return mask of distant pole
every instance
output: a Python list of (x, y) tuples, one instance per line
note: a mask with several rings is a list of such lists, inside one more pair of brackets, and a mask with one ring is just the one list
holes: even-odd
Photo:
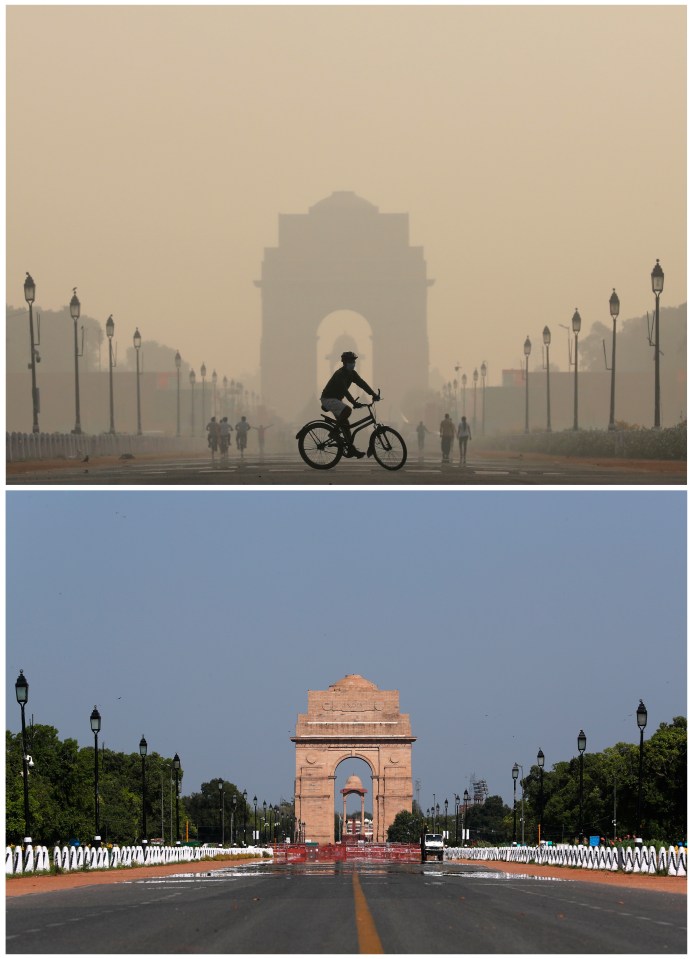
[(99, 832), (99, 797), (98, 774), (98, 734), (101, 728), (101, 715), (95, 705), (90, 717), (90, 724), (94, 737), (94, 796), (95, 818), (95, 831), (94, 842), (95, 846), (99, 846), (101, 838)]
[(201, 366), (200, 374), (202, 379), (202, 406), (201, 429), (203, 434), (206, 426), (205, 392), (206, 365), (203, 363)]
[(461, 379), (462, 384), (463, 406), (462, 414), (466, 417), (466, 395), (467, 377), (466, 373), (463, 373)]
[(642, 790), (643, 768), (643, 740), (644, 730), (647, 724), (647, 710), (641, 698), (636, 712), (637, 724), (640, 731), (639, 766), (636, 831), (638, 836), (642, 837), (642, 820), (641, 816), (642, 806)]
[(196, 379), (195, 371), (191, 368), (189, 375), (189, 380), (191, 388), (191, 436), (195, 437), (195, 427), (194, 404), (194, 390)]
[(141, 758), (142, 794), (142, 846), (146, 845), (147, 841), (146, 797), (146, 775), (145, 764), (147, 753), (147, 743), (143, 734), (139, 744), (139, 750)]
[(176, 806), (176, 845), (180, 844), (179, 808), (179, 773), (181, 765), (180, 758), (176, 752), (173, 759), (173, 767), (175, 771), (175, 784)]
[(572, 329), (575, 336), (575, 352), (574, 361), (575, 367), (574, 390), (574, 420), (573, 429), (577, 431), (579, 429), (578, 424), (578, 336), (581, 326), (581, 318), (577, 308), (572, 318)]
[(110, 419), (109, 434), (115, 434), (114, 417), (113, 377), (113, 352), (112, 343), (114, 332), (114, 321), (111, 314), (106, 321), (106, 329), (109, 345), (109, 395)]
[(482, 435), (485, 435), (485, 386), (487, 371), (487, 366), (484, 360), (482, 363), (480, 368), (482, 381)]
[(475, 368), (473, 375), (473, 414), (474, 434), (476, 434), (477, 418), (477, 384), (479, 376), (478, 369)]
[(513, 788), (513, 843), (516, 843), (517, 837), (516, 794), (516, 787), (519, 770), (517, 763), (515, 763), (512, 768)]
[(76, 294), (76, 288), (73, 288), (73, 295), (70, 304), (70, 312), (74, 322), (74, 358), (75, 380), (75, 426), (73, 432), (75, 434), (81, 434), (80, 409), (79, 374), (78, 359), (80, 355), (79, 351), (78, 340), (77, 322), (80, 316), (80, 302)]
[(142, 435), (141, 418), (140, 387), (140, 362), (139, 362), (141, 343), (141, 336), (137, 327), (133, 338), (133, 343), (136, 355), (136, 384), (137, 414), (137, 436)]
[(531, 352), (531, 342), (528, 335), (524, 343), (525, 367), (526, 395), (525, 412), (525, 433), (529, 433), (529, 391), (528, 368), (529, 356)]
[(579, 812), (580, 816), (579, 831), (579, 837), (581, 841), (584, 834), (584, 821), (583, 798), (583, 766), (584, 754), (586, 747), (586, 737), (584, 731), (580, 730), (577, 741), (580, 758), (580, 770), (579, 793)]
[(181, 357), (178, 350), (175, 355), (175, 362), (177, 377), (177, 404), (176, 409), (177, 413), (176, 420), (176, 436), (180, 437), (181, 434), (180, 429), (180, 381)]
[(35, 299), (35, 282), (31, 276), (27, 271), (24, 286), (24, 291), (25, 299), (29, 307), (30, 335), (30, 347), (31, 353), (30, 360), (30, 364), (32, 383), (32, 410), (33, 418), (32, 433), (39, 433), (39, 424), (38, 420), (39, 406), (39, 394), (37, 386), (36, 371), (36, 360), (37, 352), (35, 344), (33, 320), (33, 303)]
[(620, 306), (619, 299), (614, 288), (609, 301), (610, 309), (610, 313), (613, 322), (612, 345), (611, 382), (609, 429), (611, 431), (615, 430), (615, 365), (616, 343), (616, 321), (619, 314)]
[(537, 762), (540, 772), (540, 809), (538, 829), (538, 843), (540, 846), (541, 842), (543, 820), (543, 807), (544, 803), (543, 788), (543, 772), (545, 757), (542, 750), (540, 748), (537, 755)]
[(659, 312), (659, 301), (660, 295), (663, 290), (664, 274), (657, 258), (656, 264), (651, 273), (652, 289), (655, 295), (655, 383), (655, 395), (654, 428), (659, 429), (661, 425), (660, 416), (660, 363)]
[(24, 845), (31, 845), (30, 824), (29, 797), (27, 747), (25, 717), (25, 707), (28, 701), (29, 684), (21, 669), (15, 684), (16, 698), (21, 710), (22, 734), (22, 767), (24, 802), (24, 812), (25, 826)]
[(546, 381), (547, 409), (547, 432), (551, 432), (550, 386), (550, 368), (549, 351), (551, 340), (551, 333), (549, 328), (546, 325), (543, 331), (543, 342), (546, 348), (546, 367), (547, 377)]

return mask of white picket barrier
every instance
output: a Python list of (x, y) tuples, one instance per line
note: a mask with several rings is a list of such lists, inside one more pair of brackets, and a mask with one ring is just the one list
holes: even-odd
[(485, 847), (481, 848), (461, 847), (451, 847), (446, 850), (446, 860), (463, 859), (473, 861), (503, 861), (615, 871), (638, 874), (655, 874), (662, 873), (682, 877), (687, 876), (687, 852), (685, 848), (669, 846), (668, 850), (663, 847), (657, 852), (654, 846), (618, 847), (594, 847), (561, 844), (551, 847)]
[(6, 874), (12, 875), (14, 871), (14, 866), (13, 859), (14, 857), (13, 850), (10, 846), (6, 846)]

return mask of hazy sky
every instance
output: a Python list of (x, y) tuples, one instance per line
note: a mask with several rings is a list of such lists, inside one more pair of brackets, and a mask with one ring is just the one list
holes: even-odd
[[(359, 673), (383, 689), (399, 689), (401, 710), (412, 717), (414, 778), (420, 780), (422, 806), (464, 791), (472, 774), (487, 779), (490, 791), (512, 801), (512, 763), (529, 768), (542, 747), (548, 768), (577, 754), (576, 735), (584, 728), (590, 753), (621, 741), (638, 742), (635, 710), (641, 697), (649, 710), (647, 735), (686, 710), (686, 492), (673, 491), (522, 491), (428, 492), (392, 491), (264, 491), (230, 494), (225, 491), (12, 491), (7, 494), (7, 725), (18, 732), (21, 720), (12, 685), (21, 667), (30, 682), (29, 715), (87, 746), (93, 742), (88, 719), (95, 702), (102, 713), (102, 740), (111, 749), (135, 752), (143, 732), (152, 751), (182, 757), (185, 795), (220, 775), (270, 803), (292, 795), (295, 766), (293, 735), (298, 713), (307, 711), (307, 689), (323, 690), (349, 673)], [(346, 762), (338, 768), (337, 790), (351, 767)], [(345, 576), (354, 601), (344, 606)]]
[[(423, 247), (428, 266), (431, 364), (451, 380), (457, 359), (468, 374), (485, 358), (491, 386), (500, 382), (500, 368), (521, 365), (523, 340), (530, 334), (539, 363), (541, 331), (547, 323), (560, 344), (577, 305), (587, 333), (595, 320), (609, 323), (608, 297), (616, 286), (623, 321), (653, 308), (649, 273), (659, 257), (665, 273), (664, 306), (686, 301), (686, 7), (658, 6), (202, 6), (9, 6), (7, 12), (7, 302), (21, 307), (25, 271), (36, 279), (38, 308), (59, 309), (77, 285), (83, 312), (103, 321), (113, 313), (122, 351), (135, 332), (181, 350), (186, 360), (234, 378), (258, 368), (261, 325), (260, 270), (265, 247), (276, 246), (278, 213), (301, 213), (336, 190), (353, 190), (385, 212), (410, 214), (410, 243)], [(568, 350), (558, 349), (551, 357), (565, 369)]]

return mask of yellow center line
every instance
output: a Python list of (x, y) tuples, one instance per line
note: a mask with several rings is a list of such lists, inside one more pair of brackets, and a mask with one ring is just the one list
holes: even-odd
[(383, 954), (384, 950), (359, 880), (357, 871), (354, 869), (352, 881), (354, 896), (356, 921), (359, 950), (360, 954)]

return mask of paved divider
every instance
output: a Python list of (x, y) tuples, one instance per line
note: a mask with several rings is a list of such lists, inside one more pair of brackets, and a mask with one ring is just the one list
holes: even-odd
[(445, 850), (446, 860), (498, 861), (616, 871), (631, 873), (663, 874), (683, 877), (687, 876), (687, 850), (683, 847), (661, 847), (658, 851), (654, 846), (620, 847), (595, 847), (561, 844), (554, 846), (475, 847), (452, 847)]
[(184, 846), (115, 846), (111, 847), (55, 846), (51, 857), (47, 846), (29, 845), (25, 847), (6, 847), (6, 875), (15, 875), (50, 871), (51, 865), (65, 872), (89, 869), (110, 869), (126, 866), (148, 866), (175, 863), (195, 862), (220, 855), (248, 855), (261, 856), (269, 850), (259, 847), (239, 847), (225, 848), (217, 846), (188, 847)]

